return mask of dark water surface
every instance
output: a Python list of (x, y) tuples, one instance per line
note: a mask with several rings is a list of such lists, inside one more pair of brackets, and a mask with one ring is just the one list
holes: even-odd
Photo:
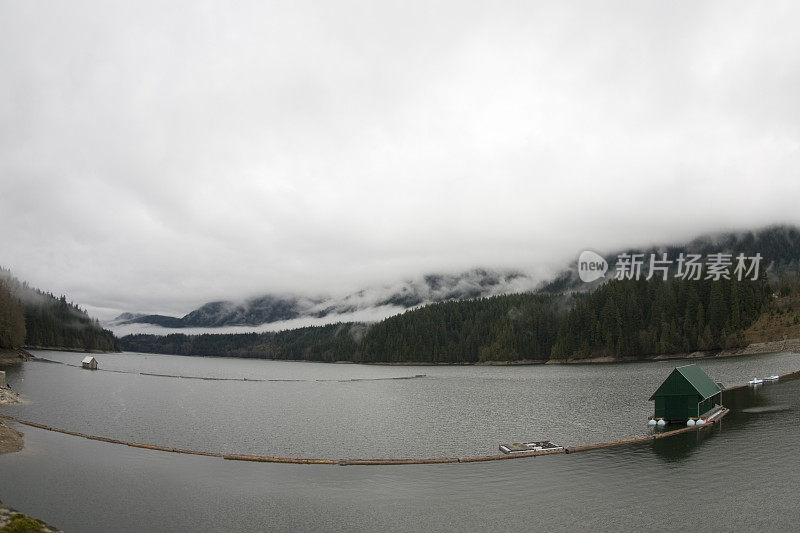
[[(723, 402), (733, 409), (720, 427), (645, 444), (575, 454), (486, 463), (355, 467), (244, 463), (150, 451), (92, 441), (22, 426), (26, 447), (22, 452), (0, 456), (0, 499), (69, 531), (467, 531), (610, 530), (796, 531), (798, 519), (800, 379), (727, 393)], [(139, 441), (217, 451), (327, 457), (444, 456), (496, 453), (498, 443), (524, 439), (548, 438), (569, 445), (647, 433), (644, 422), (652, 407), (646, 399), (678, 362), (604, 365), (511, 367), (396, 367), (314, 364), (124, 354), (97, 356), (102, 369), (212, 376), (307, 380), (294, 382), (215, 382), (82, 370), (60, 364), (29, 362), (9, 372), (9, 382), (30, 401), (26, 405), (2, 408), (7, 414), (73, 430)], [(774, 354), (698, 362), (713, 378), (730, 384), (800, 369), (800, 355)], [(318, 379), (369, 379), (423, 374), (423, 379), (376, 381), (314, 381)], [(82, 354), (36, 352), (40, 356), (67, 362), (80, 361)]]
[[(499, 443), (548, 439), (566, 446), (643, 435), (653, 406), (647, 399), (678, 362), (601, 365), (546, 365), (515, 367), (421, 367), (330, 364), (132, 354), (96, 355), (102, 370), (94, 372), (61, 364), (30, 362), (8, 373), (9, 383), (27, 397), (30, 403), (8, 409), (16, 417), (84, 433), (132, 441), (217, 452), (328, 458), (469, 456), (497, 453)], [(800, 369), (800, 356), (791, 353), (704, 361), (699, 364), (716, 380), (730, 384)], [(142, 375), (138, 372), (237, 379), (299, 380), (259, 382), (198, 380)], [(36, 352), (37, 356), (77, 365), (85, 354), (62, 352)], [(424, 374), (426, 378), (385, 380)]]

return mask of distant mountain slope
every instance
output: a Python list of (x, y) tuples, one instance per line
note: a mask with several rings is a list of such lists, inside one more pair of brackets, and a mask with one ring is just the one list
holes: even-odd
[(402, 310), (429, 303), (526, 291), (535, 288), (536, 282), (526, 274), (514, 271), (493, 271), (482, 269), (477, 269), (454, 275), (442, 274), (428, 274), (416, 280), (407, 280), (391, 286), (369, 288), (338, 298), (265, 295), (248, 299), (242, 302), (224, 301), (209, 302), (181, 318), (162, 315), (149, 315), (125, 313), (108, 323), (109, 327), (131, 324), (151, 324), (171, 328), (239, 326), (243, 325), (252, 326), (304, 317), (323, 317), (348, 313), (371, 308), (390, 307)]

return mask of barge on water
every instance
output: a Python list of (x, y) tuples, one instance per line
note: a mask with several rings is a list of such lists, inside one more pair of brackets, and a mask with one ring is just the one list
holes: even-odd
[(499, 446), (499, 450), (505, 454), (522, 453), (534, 451), (541, 452), (550, 452), (563, 451), (563, 447), (548, 441), (535, 441), (537, 442), (503, 444)]

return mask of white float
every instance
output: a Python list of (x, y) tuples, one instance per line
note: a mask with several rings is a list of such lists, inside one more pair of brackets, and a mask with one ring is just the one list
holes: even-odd
[(657, 423), (658, 426), (662, 427), (666, 425), (666, 421), (663, 419), (659, 419)]
[(686, 423), (687, 426), (691, 427), (695, 425), (695, 421), (692, 419), (688, 419)]
[(655, 426), (657, 422), (656, 421), (655, 419), (651, 419), (648, 421), (648, 425), (651, 426)]
[(696, 425), (701, 426), (699, 425), (703, 425), (707, 422), (703, 419), (699, 419), (696, 421)]

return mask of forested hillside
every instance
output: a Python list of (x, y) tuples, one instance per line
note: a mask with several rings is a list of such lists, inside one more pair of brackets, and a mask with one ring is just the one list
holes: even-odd
[(0, 349), (10, 349), (19, 347), (24, 344), (26, 332), (24, 311), (19, 301), (13, 294), (8, 286), (7, 280), (0, 275)]
[(771, 303), (771, 291), (764, 277), (756, 281), (716, 280), (688, 281), (673, 278), (665, 282), (654, 278), (649, 281), (639, 280), (611, 281), (590, 294), (577, 295), (575, 304), (560, 327), (551, 355), (555, 359), (607, 356), (635, 357), (641, 355), (664, 354), (739, 347), (746, 345), (744, 330), (752, 324)]
[(456, 363), (472, 363), (490, 361), (540, 361), (597, 357), (643, 357), (664, 354), (745, 346), (744, 330), (772, 305), (772, 291), (763, 273), (758, 280), (686, 280), (682, 279), (612, 280), (591, 293), (562, 295), (522, 294), (438, 303), (400, 314), (369, 326), (351, 323), (273, 333), (242, 335), (171, 335), (167, 336), (137, 335), (120, 339), (125, 350), (178, 354), (235, 356), (326, 361)]
[(391, 317), (371, 326), (358, 348), (355, 360), (366, 362), (393, 362), (416, 361), (435, 363), (473, 363), (482, 360), (547, 360), (550, 356), (551, 347), (563, 319), (564, 297), (533, 294), (518, 294), (471, 300), (438, 303)]
[(86, 312), (72, 303), (68, 303), (63, 295), (59, 298), (34, 288), (14, 278), (8, 270), (0, 269), (0, 348), (16, 348), (22, 346), (111, 351), (118, 350), (117, 341), (111, 332), (102, 328), (97, 321), (88, 316)]

